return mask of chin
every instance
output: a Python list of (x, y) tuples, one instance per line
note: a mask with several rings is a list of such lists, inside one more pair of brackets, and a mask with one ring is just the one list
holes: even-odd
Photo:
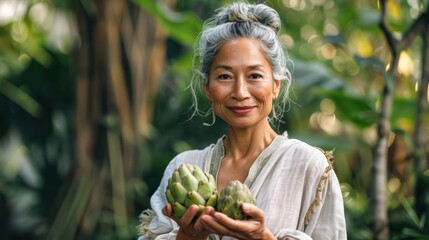
[(232, 127), (235, 128), (247, 128), (256, 127), (256, 124), (252, 123), (244, 122), (236, 122), (232, 124), (228, 124)]

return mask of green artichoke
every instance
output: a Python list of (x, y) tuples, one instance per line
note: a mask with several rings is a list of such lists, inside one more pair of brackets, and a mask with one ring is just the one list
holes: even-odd
[(200, 167), (190, 164), (184, 163), (177, 168), (169, 179), (167, 188), (165, 194), (168, 202), (172, 205), (173, 211), (173, 215), (179, 218), (184, 214), (187, 208), (194, 204), (199, 205), (199, 212), (197, 218), (205, 206), (211, 206), (215, 208), (218, 194), (215, 179), (211, 174), (203, 172)]
[(228, 183), (220, 192), (218, 198), (216, 210), (225, 214), (230, 217), (234, 219), (241, 220), (249, 218), (242, 210), (242, 203), (247, 203), (256, 204), (256, 199), (252, 195), (248, 186), (244, 184), (237, 180)]

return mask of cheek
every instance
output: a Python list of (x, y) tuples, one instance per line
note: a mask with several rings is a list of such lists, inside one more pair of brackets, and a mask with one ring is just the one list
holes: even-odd
[(274, 93), (271, 88), (267, 87), (261, 87), (257, 88), (254, 88), (253, 91), (253, 96), (257, 99), (262, 102), (268, 102), (266, 103), (272, 102), (274, 97), (275, 97)]
[(226, 90), (220, 87), (212, 87), (209, 89), (212, 100), (213, 101), (217, 101), (221, 100), (227, 96), (228, 94)]

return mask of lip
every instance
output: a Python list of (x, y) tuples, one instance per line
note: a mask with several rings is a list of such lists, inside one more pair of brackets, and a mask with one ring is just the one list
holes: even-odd
[(242, 114), (250, 112), (254, 107), (252, 106), (231, 106), (233, 107), (228, 107), (231, 111), (238, 114)]

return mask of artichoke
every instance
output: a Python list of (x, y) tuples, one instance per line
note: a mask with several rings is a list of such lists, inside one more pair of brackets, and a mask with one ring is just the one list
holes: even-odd
[(215, 179), (211, 174), (203, 172), (199, 166), (185, 163), (179, 166), (173, 173), (171, 177), (169, 178), (167, 187), (165, 193), (167, 200), (172, 206), (173, 210), (173, 215), (178, 218), (182, 217), (188, 207), (189, 207), (193, 204), (199, 205), (199, 212), (196, 217), (201, 213), (205, 206), (211, 206), (215, 208), (218, 194)]
[(221, 212), (234, 219), (239, 220), (247, 219), (249, 217), (242, 211), (242, 203), (247, 203), (256, 204), (256, 199), (252, 195), (248, 186), (244, 184), (237, 180), (228, 183), (220, 192), (218, 198), (216, 209), (217, 211)]

